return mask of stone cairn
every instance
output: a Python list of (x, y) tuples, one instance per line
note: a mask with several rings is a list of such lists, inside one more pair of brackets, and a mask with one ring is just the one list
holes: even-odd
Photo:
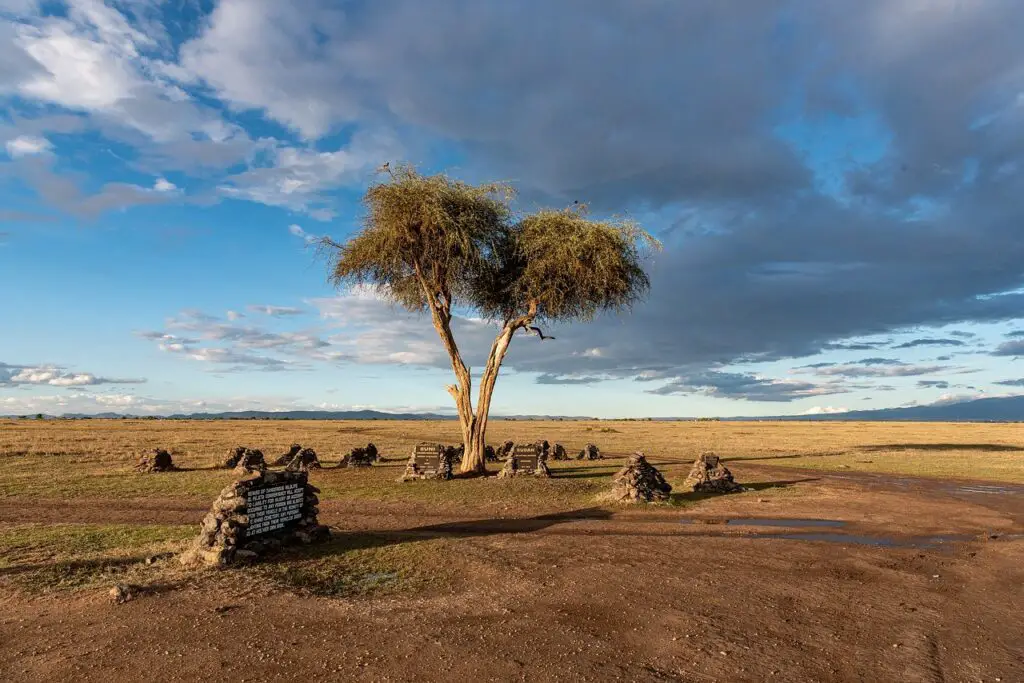
[(549, 459), (550, 451), (550, 443), (546, 440), (536, 442), (536, 445), (539, 451), (539, 456), (540, 462), (545, 462)]
[(578, 460), (598, 460), (603, 458), (598, 447), (594, 444), (588, 443), (578, 454), (576, 458)]
[(367, 453), (373, 462), (379, 462), (383, 460), (376, 446), (371, 442), (369, 442), (365, 449)]
[(461, 464), (465, 450), (464, 444), (459, 444), (456, 446), (447, 446), (444, 448), (446, 457), (450, 458), (453, 465)]
[(271, 466), (287, 466), (296, 457), (302, 449), (302, 445), (295, 443), (290, 446), (289, 451), (283, 454), (271, 463)]
[(449, 480), (453, 479), (452, 468), (452, 462), (445, 448), (441, 445), (422, 443), (415, 448), (407, 463), (406, 469), (396, 481), (402, 482), (427, 479)]
[[(308, 483), (308, 474), (304, 472), (268, 472), (264, 471), (238, 480), (223, 489), (202, 522), (200, 533), (180, 558), (182, 563), (189, 565), (225, 566), (240, 561), (253, 560), (286, 544), (319, 542), (330, 538), (330, 530), (317, 522), (319, 489)], [(272, 512), (277, 505), (262, 500), (259, 504), (263, 526), (250, 527), (250, 523), (257, 519), (255, 505), (250, 508), (249, 499), (253, 492), (273, 487), (274, 495), (295, 496), (280, 505), (283, 512)], [(272, 514), (284, 522), (269, 525), (266, 521)]]
[(302, 448), (285, 467), (287, 472), (307, 472), (314, 469), (321, 469), (321, 464), (315, 451), (310, 448)]
[(159, 472), (167, 472), (176, 470), (169, 452), (163, 449), (156, 449), (151, 452), (146, 453), (141, 456), (135, 469), (140, 472), (146, 473)]
[(552, 450), (551, 459), (558, 461), (563, 460), (568, 460), (569, 458), (568, 454), (566, 450), (563, 445), (559, 443), (555, 443)]
[(658, 470), (648, 463), (643, 453), (637, 451), (628, 460), (626, 464), (613, 478), (613, 485), (610, 498), (616, 502), (643, 503), (668, 500), (672, 487)]
[(231, 451), (226, 459), (222, 463), (222, 468), (227, 469), (234, 469), (245, 454), (248, 449), (244, 446), (237, 446)]
[(496, 449), (496, 455), (498, 460), (503, 460), (509, 456), (514, 448), (515, 444), (512, 440), (507, 440)]
[(251, 472), (262, 472), (266, 470), (266, 464), (262, 450), (246, 448), (243, 454), (237, 462), (234, 468), (235, 472), (239, 474), (243, 474)]
[(347, 454), (343, 458), (338, 467), (356, 468), (357, 467), (370, 467), (378, 458), (376, 447), (372, 443), (365, 447), (358, 447), (354, 448)]
[(508, 478), (524, 476), (550, 477), (551, 473), (543, 459), (538, 445), (515, 447), (505, 462), (497, 478)]
[(713, 453), (706, 452), (701, 454), (694, 463), (692, 468), (683, 485), (686, 489), (695, 492), (706, 492), (721, 493), (740, 492), (746, 489), (735, 482), (731, 473), (722, 463), (719, 457)]
[(484, 449), (484, 456), (485, 462), (497, 462), (498, 458), (495, 449), (491, 445), (486, 445)]

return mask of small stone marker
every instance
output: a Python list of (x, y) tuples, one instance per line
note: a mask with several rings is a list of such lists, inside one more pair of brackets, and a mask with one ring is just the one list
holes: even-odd
[(618, 502), (643, 503), (668, 500), (672, 489), (658, 470), (648, 463), (643, 453), (637, 452), (630, 457), (626, 465), (613, 477), (613, 487), (610, 495), (611, 499)]
[(293, 472), (297, 472), (301, 471), (306, 472), (313, 469), (321, 469), (321, 465), (318, 459), (316, 452), (310, 448), (304, 448), (296, 454), (286, 467), (286, 471)]
[(695, 461), (691, 470), (683, 485), (685, 489), (695, 492), (705, 492), (728, 493), (745, 491), (744, 487), (735, 482), (731, 473), (721, 462), (718, 456), (713, 453), (707, 452), (701, 454)]
[(499, 479), (518, 476), (533, 476), (550, 477), (550, 472), (546, 465), (541, 459), (542, 455), (541, 448), (536, 444), (523, 444), (515, 446), (498, 475)]
[(417, 445), (407, 464), (405, 471), (398, 481), (402, 482), (419, 479), (437, 479), (448, 480), (452, 478), (452, 462), (450, 456), (441, 445), (424, 442)]
[(239, 474), (243, 474), (257, 471), (261, 472), (266, 469), (266, 465), (262, 451), (255, 449), (246, 448), (243, 454), (237, 462), (234, 469)]
[(490, 445), (486, 445), (484, 449), (484, 456), (485, 462), (494, 462), (498, 461), (498, 458), (494, 448)]
[(496, 454), (498, 459), (502, 460), (508, 457), (514, 448), (515, 444), (512, 440), (507, 440), (501, 445), (496, 449)]
[(317, 522), (319, 490), (309, 484), (307, 472), (261, 472), (253, 476), (243, 478), (226, 487), (212, 505), (210, 511), (203, 520), (200, 534), (180, 558), (184, 564), (228, 565), (244, 559), (254, 559), (264, 553), (290, 543), (309, 543), (325, 540), (331, 535), (328, 529)]
[(248, 448), (244, 446), (238, 446), (233, 449), (222, 463), (222, 467), (226, 469), (234, 469), (245, 454)]
[(151, 452), (144, 454), (140, 459), (135, 469), (140, 472), (146, 473), (155, 472), (167, 472), (176, 470), (169, 452), (163, 449), (156, 449)]
[(544, 440), (536, 442), (536, 446), (538, 447), (540, 456), (540, 461), (545, 462), (548, 460), (550, 452), (550, 445), (547, 440)]
[(296, 443), (291, 445), (288, 452), (283, 454), (271, 463), (272, 466), (287, 466), (295, 457), (302, 450), (302, 446)]
[(596, 445), (589, 443), (578, 453), (577, 458), (579, 460), (594, 460), (603, 459), (599, 449)]
[(563, 445), (559, 443), (555, 443), (552, 450), (552, 459), (557, 461), (562, 460), (569, 460), (568, 454), (566, 450)]
[(345, 455), (338, 466), (351, 468), (360, 467), (371, 467), (376, 457), (368, 448), (374, 445), (370, 443), (368, 447), (358, 447), (354, 448)]
[(453, 465), (461, 463), (464, 455), (465, 449), (464, 444), (459, 444), (455, 446), (444, 446), (445, 456), (450, 458)]

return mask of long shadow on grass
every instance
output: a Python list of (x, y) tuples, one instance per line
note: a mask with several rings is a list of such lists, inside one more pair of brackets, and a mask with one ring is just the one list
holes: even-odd
[(541, 515), (527, 518), (470, 520), (428, 525), (396, 530), (364, 531), (340, 531), (333, 528), (330, 542), (319, 545), (303, 547), (301, 551), (303, 556), (316, 558), (351, 550), (376, 548), (437, 538), (459, 538), (518, 533), (530, 533), (551, 527), (558, 524), (583, 520), (606, 520), (612, 518), (613, 512), (596, 506), (572, 511)]

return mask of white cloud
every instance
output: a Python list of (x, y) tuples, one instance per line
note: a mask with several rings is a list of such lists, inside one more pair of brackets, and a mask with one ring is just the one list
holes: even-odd
[(49, 365), (29, 366), (0, 363), (0, 387), (29, 386), (79, 387), (112, 384), (133, 384), (144, 383), (146, 379), (135, 379), (131, 378), (119, 379), (96, 376), (91, 373), (82, 373), (70, 372), (61, 366)]
[(296, 224), (288, 225), (288, 229), (291, 234), (304, 240), (307, 245), (317, 242), (320, 238), (316, 235), (308, 233)]
[(154, 184), (153, 189), (158, 192), (171, 192), (178, 189), (176, 185), (162, 177), (159, 177)]
[(246, 308), (251, 311), (256, 312), (275, 317), (301, 315), (307, 313), (302, 308), (267, 305), (251, 305)]
[(335, 188), (364, 182), (381, 163), (400, 156), (400, 147), (396, 139), (388, 132), (362, 130), (353, 135), (347, 147), (325, 152), (281, 145), (274, 148), (269, 156), (269, 163), (251, 167), (247, 170), (229, 177), (218, 189), (226, 196), (305, 212), (318, 219), (333, 215), (325, 204), (324, 193)]
[(230, 310), (226, 312), (226, 316), (227, 320), (231, 321), (235, 321), (241, 318), (245, 317), (244, 314), (234, 310)]
[(52, 149), (52, 145), (46, 138), (29, 135), (22, 135), (9, 140), (5, 143), (5, 147), (9, 156), (13, 158), (17, 158), (45, 153)]

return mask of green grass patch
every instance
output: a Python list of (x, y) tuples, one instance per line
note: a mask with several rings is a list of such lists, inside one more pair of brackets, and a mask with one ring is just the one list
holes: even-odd
[(236, 571), (254, 572), (263, 579), (284, 589), (306, 594), (330, 597), (353, 597), (432, 590), (450, 586), (453, 576), (444, 559), (451, 554), (451, 542), (446, 539), (409, 539), (373, 534), (335, 535), (329, 542), (301, 549), (287, 549), (251, 567), (240, 568)]
[(120, 580), (141, 570), (143, 561), (147, 556), (179, 551), (186, 540), (195, 534), (194, 526), (156, 526), (59, 524), (53, 525), (26, 524), (0, 527), (0, 579), (30, 593), (38, 593), (87, 587)]

